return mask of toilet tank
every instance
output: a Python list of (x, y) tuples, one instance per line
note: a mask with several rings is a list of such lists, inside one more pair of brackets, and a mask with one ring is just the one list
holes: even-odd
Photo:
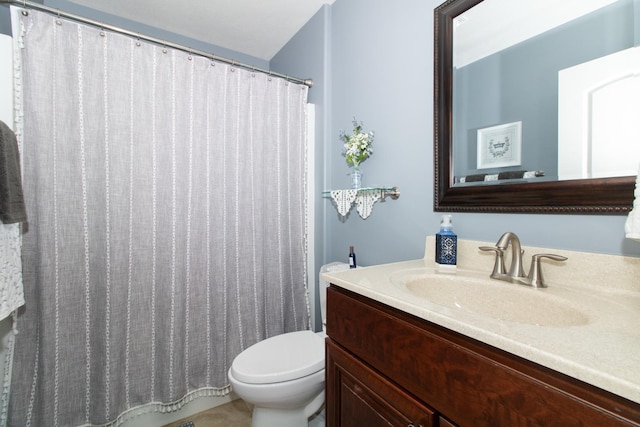
[(326, 312), (327, 288), (330, 284), (321, 278), (322, 273), (341, 271), (349, 269), (349, 264), (342, 262), (331, 262), (333, 263), (326, 264), (321, 267), (319, 275), (319, 288), (320, 306), (322, 321), (322, 329), (324, 333), (326, 326)]

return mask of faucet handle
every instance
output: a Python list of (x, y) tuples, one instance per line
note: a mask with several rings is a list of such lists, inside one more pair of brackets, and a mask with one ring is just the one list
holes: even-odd
[(493, 271), (490, 277), (494, 278), (500, 275), (504, 275), (506, 273), (506, 269), (504, 263), (504, 250), (503, 248), (488, 246), (480, 246), (479, 249), (483, 251), (491, 251), (495, 252), (496, 256)]
[(536, 254), (532, 256), (531, 267), (528, 276), (528, 281), (532, 287), (542, 288), (546, 287), (542, 273), (540, 262), (541, 258), (548, 258), (557, 261), (564, 261), (568, 259), (568, 258), (560, 255), (543, 253), (541, 254)]

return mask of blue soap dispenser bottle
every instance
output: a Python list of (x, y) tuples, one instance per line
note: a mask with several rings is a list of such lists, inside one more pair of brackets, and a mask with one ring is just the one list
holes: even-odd
[(441, 219), (440, 230), (436, 235), (435, 259), (437, 270), (441, 272), (446, 272), (455, 273), (457, 262), (457, 235), (453, 232), (452, 219), (452, 215), (442, 215)]

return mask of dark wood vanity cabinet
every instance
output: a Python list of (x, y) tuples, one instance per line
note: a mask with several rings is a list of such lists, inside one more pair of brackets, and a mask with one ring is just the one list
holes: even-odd
[(420, 426), (424, 427), (479, 426), (495, 427), (552, 426), (564, 427), (577, 426), (640, 426), (640, 405), (562, 374), (354, 293), (332, 285), (328, 290), (327, 319), (326, 417), (328, 427), (377, 426)]

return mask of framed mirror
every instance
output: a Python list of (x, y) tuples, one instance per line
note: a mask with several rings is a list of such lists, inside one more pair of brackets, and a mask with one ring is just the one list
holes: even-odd
[[(637, 168), (640, 163), (640, 96), (630, 96), (630, 91), (640, 91), (640, 28), (634, 30), (640, 23), (640, 0), (449, 0), (434, 10), (434, 38), (434, 211), (615, 214), (627, 214), (632, 208)], [(614, 73), (603, 77), (597, 73), (603, 69)], [(558, 4), (572, 5), (561, 13)], [(612, 102), (614, 96), (622, 96), (623, 103), (618, 101)]]

